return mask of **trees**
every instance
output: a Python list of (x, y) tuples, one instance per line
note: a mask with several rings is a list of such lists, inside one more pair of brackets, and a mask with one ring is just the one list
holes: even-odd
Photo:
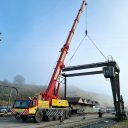
[(25, 78), (21, 75), (16, 75), (14, 78), (13, 84), (14, 82), (14, 84), (23, 85), (25, 84)]

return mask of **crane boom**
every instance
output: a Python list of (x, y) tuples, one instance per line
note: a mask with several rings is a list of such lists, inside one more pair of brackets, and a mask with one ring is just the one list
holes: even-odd
[[(57, 82), (58, 79), (64, 66), (64, 62), (66, 55), (68, 52), (69, 46), (71, 42), (73, 36), (77, 25), (79, 21), (80, 17), (84, 7), (86, 4), (85, 0), (83, 0), (82, 4), (75, 19), (66, 41), (63, 47), (62, 47), (60, 56), (58, 60), (55, 68), (53, 73), (48, 87), (46, 91), (45, 92), (41, 92), (40, 95), (37, 96), (32, 99), (31, 98), (25, 99), (16, 99), (13, 106), (12, 113), (13, 114), (14, 114), (16, 118), (20, 119), (25, 120), (29, 118), (34, 118), (35, 121), (39, 123), (40, 122), (41, 122), (44, 117), (48, 119), (49, 120), (60, 118), (60, 119), (64, 118), (68, 119), (71, 115), (71, 109), (72, 109), (69, 105), (69, 104), (68, 100), (59, 99), (59, 94), (60, 82), (58, 82), (58, 86), (55, 93), (55, 90)], [(25, 104), (25, 106), (23, 105), (21, 104)]]
[(82, 4), (79, 10), (75, 20), (74, 21), (73, 25), (72, 26), (71, 31), (70, 31), (66, 41), (62, 49), (61, 48), (61, 53), (56, 65), (55, 69), (52, 76), (48, 87), (45, 93), (42, 94), (42, 98), (46, 99), (44, 100), (49, 100), (53, 98), (57, 98), (57, 96), (54, 96), (53, 93), (56, 85), (56, 81), (57, 81), (60, 74), (64, 66), (64, 61), (69, 48), (69, 46), (71, 42), (73, 36), (77, 25), (79, 21), (81, 14), (85, 5), (86, 5), (86, 1), (84, 0), (83, 0)]

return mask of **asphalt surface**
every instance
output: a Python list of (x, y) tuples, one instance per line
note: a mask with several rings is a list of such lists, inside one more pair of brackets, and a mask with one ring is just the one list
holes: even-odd
[[(43, 121), (40, 123), (36, 123), (32, 120), (29, 120), (25, 122), (20, 120), (17, 120), (13, 117), (12, 116), (0, 117), (0, 128), (44, 128), (46, 127), (51, 128), (49, 127), (54, 128), (52, 127), (57, 128), (64, 128), (70, 126), (74, 127), (73, 126), (73, 125), (81, 122), (86, 122), (84, 123), (88, 122), (87, 123), (95, 120), (99, 119), (97, 114), (93, 115), (86, 115), (86, 116), (85, 120), (83, 116), (74, 116), (69, 119), (66, 119), (62, 122), (58, 121), (60, 120), (56, 121)], [(111, 117), (109, 118), (114, 118), (114, 116), (110, 114), (105, 114), (104, 113), (103, 118), (106, 118)]]

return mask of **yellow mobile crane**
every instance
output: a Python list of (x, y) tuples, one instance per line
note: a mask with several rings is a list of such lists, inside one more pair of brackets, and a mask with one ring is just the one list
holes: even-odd
[(84, 0), (83, 0), (82, 4), (75, 19), (66, 41), (62, 49), (61, 48), (61, 53), (59, 58), (57, 62), (57, 64), (52, 76), (48, 87), (46, 91), (45, 92), (41, 92), (38, 98), (34, 97), (33, 99), (27, 98), (29, 99), (16, 99), (13, 106), (12, 112), (15, 116), (17, 120), (18, 119), (26, 120), (29, 118), (34, 118), (36, 122), (41, 122), (44, 117), (48, 118), (48, 120), (50, 120), (55, 119), (55, 120), (59, 119), (60, 116), (62, 116), (65, 118), (69, 118), (70, 116), (70, 110), (69, 104), (67, 100), (63, 100), (59, 98), (59, 94), (60, 84), (58, 81), (58, 85), (55, 94), (54, 92), (57, 82), (58, 79), (64, 66), (64, 61), (66, 56), (68, 52), (69, 46), (71, 42), (73, 36), (77, 25), (84, 7), (86, 5), (86, 1)]

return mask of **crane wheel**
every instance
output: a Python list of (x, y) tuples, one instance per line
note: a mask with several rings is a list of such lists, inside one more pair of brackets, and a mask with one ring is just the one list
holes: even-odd
[(53, 116), (48, 116), (48, 121), (52, 121), (53, 120)]
[(34, 118), (35, 122), (40, 123), (42, 121), (43, 117), (43, 113), (41, 111), (37, 111)]
[(54, 116), (54, 120), (59, 120), (59, 115), (55, 115), (57, 116)]
[(66, 111), (63, 111), (62, 119), (63, 118), (64, 120), (66, 116), (64, 115), (66, 115)]
[(66, 110), (68, 111), (65, 111), (65, 119), (69, 119), (70, 117), (70, 111)]

